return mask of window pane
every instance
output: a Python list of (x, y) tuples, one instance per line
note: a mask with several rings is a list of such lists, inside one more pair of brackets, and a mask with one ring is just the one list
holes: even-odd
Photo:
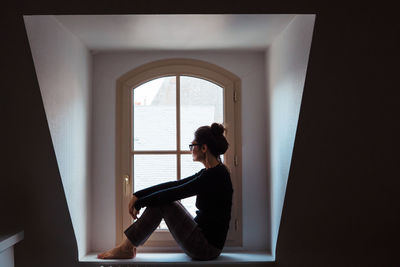
[[(151, 186), (170, 181), (173, 181), (177, 179), (177, 174), (176, 165), (177, 159), (176, 155), (134, 155), (134, 167), (133, 174), (134, 188), (133, 192), (141, 190)], [(164, 221), (162, 221), (158, 229), (168, 229)], [(143, 210), (140, 212), (143, 213)]]
[[(192, 155), (183, 154), (182, 156), (181, 154), (181, 177), (184, 178), (188, 177), (194, 174), (204, 168), (204, 165), (199, 162), (194, 162), (192, 159)], [(197, 208), (195, 206), (196, 196), (188, 198), (182, 200), (181, 202), (190, 213), (193, 217), (195, 217)]]
[(187, 76), (183, 76), (180, 78), (181, 86), (180, 84), (181, 118), (180, 128), (181, 130), (181, 150), (188, 150), (188, 144), (194, 139), (194, 133), (199, 126), (210, 125), (214, 122), (223, 123), (223, 88), (213, 83), (203, 79)]
[(133, 140), (134, 150), (176, 150), (176, 76), (171, 76), (169, 77), (163, 77), (148, 82), (137, 87), (133, 91), (134, 108), (133, 123)]
[(141, 190), (154, 185), (169, 181), (173, 181), (177, 179), (176, 162), (177, 159), (176, 155), (134, 155), (134, 167), (133, 171), (134, 175), (134, 192)]

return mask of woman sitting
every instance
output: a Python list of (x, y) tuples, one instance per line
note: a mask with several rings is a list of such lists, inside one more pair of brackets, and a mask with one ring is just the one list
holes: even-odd
[[(203, 126), (196, 130), (194, 139), (189, 146), (192, 153), (193, 161), (198, 161), (204, 164), (204, 168), (197, 173), (184, 179), (160, 184), (135, 192), (132, 197), (129, 204), (129, 212), (135, 221), (132, 225), (125, 230), (126, 239), (118, 246), (108, 251), (98, 254), (99, 259), (121, 259), (134, 258), (136, 254), (136, 247), (143, 245), (160, 223), (164, 219), (174, 239), (187, 255), (196, 260), (209, 260), (217, 258), (220, 254), (225, 243), (230, 221), (233, 190), (229, 172), (225, 165), (221, 162), (220, 155), (225, 153), (228, 148), (228, 143), (224, 135), (225, 128), (220, 124), (214, 123), (210, 126)], [(197, 215), (194, 219), (178, 200), (190, 197), (196, 195)], [(146, 206), (144, 213), (138, 218), (139, 211)]]

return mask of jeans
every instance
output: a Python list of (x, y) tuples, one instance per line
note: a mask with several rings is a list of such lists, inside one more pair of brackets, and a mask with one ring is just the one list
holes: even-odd
[(136, 247), (143, 245), (160, 223), (163, 218), (168, 226), (170, 232), (178, 244), (188, 256), (195, 260), (209, 260), (217, 258), (221, 254), (221, 249), (217, 248), (208, 242), (202, 231), (188, 211), (184, 208), (180, 202), (176, 201), (169, 204), (147, 207), (141, 217), (129, 227), (124, 232), (129, 241)]

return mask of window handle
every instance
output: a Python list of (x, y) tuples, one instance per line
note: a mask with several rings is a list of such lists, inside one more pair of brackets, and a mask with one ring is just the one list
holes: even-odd
[(130, 192), (129, 187), (130, 183), (130, 179), (129, 175), (125, 175), (123, 176), (123, 180), (124, 186), (123, 184), (124, 190), (124, 194), (125, 196), (129, 196)]

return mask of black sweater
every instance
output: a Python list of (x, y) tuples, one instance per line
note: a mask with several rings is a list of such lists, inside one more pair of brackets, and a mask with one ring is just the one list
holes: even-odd
[(231, 210), (233, 190), (229, 172), (223, 164), (220, 164), (215, 167), (207, 169), (203, 169), (194, 175), (178, 181), (167, 182), (135, 192), (134, 194), (138, 199), (135, 204), (136, 211), (144, 207), (165, 204), (185, 198), (197, 195), (196, 201), (197, 215), (194, 220), (198, 223), (208, 241), (216, 247), (222, 249), (225, 242), (231, 216)]

